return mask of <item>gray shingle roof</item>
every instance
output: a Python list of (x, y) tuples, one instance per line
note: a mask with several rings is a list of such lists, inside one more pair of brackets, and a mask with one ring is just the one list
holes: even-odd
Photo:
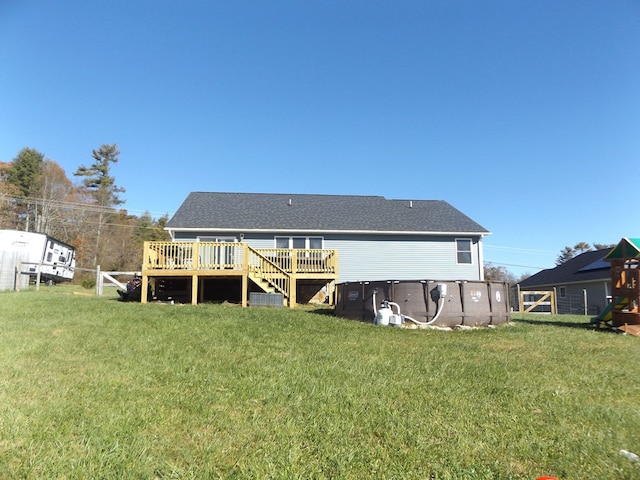
[(546, 286), (563, 285), (574, 283), (580, 283), (610, 278), (610, 263), (601, 261), (611, 249), (603, 249), (583, 253), (552, 269), (543, 270), (519, 283), (522, 288), (529, 288)]
[(389, 200), (380, 196), (292, 194), (229, 193), (209, 192), (191, 192), (167, 224), (170, 229), (198, 228), (207, 229), (282, 230), (398, 232), (416, 233), (421, 232), (488, 234), (490, 232), (443, 200)]

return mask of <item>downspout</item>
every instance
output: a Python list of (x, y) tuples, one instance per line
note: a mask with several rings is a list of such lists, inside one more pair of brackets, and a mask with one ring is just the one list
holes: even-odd
[(480, 281), (484, 281), (484, 262), (483, 258), (484, 258), (482, 245), (483, 247), (483, 237), (481, 234), (478, 239), (477, 246), (477, 247), (479, 278)]

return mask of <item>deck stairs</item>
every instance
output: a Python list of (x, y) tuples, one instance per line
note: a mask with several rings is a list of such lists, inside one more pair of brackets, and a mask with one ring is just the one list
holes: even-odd
[(283, 269), (277, 264), (253, 248), (249, 247), (250, 258), (248, 278), (262, 290), (266, 293), (270, 293), (283, 294), (285, 303), (289, 303), (290, 293), (291, 278), (290, 274)]

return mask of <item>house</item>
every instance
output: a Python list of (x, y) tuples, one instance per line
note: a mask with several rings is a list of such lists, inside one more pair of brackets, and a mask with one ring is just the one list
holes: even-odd
[(609, 248), (582, 253), (552, 269), (545, 269), (519, 283), (520, 290), (556, 291), (557, 314), (580, 314), (597, 315), (607, 307), (611, 298), (611, 281), (610, 262), (604, 260), (612, 249)]
[[(191, 192), (165, 227), (174, 243), (199, 247), (198, 263), (218, 264), (223, 254), (225, 269), (209, 269), (209, 273), (199, 275), (203, 278), (215, 275), (221, 281), (221, 270), (233, 276), (235, 271), (249, 270), (241, 291), (254, 289), (268, 291), (256, 282), (256, 275), (276, 265), (283, 270), (264, 282), (272, 287), (276, 276), (287, 277), (288, 283), (292, 278), (296, 286), (286, 293), (275, 287), (293, 305), (300, 299), (306, 299), (320, 291), (330, 294), (331, 286), (338, 282), (421, 279), (427, 278), (449, 280), (483, 280), (483, 237), (491, 233), (445, 201), (433, 200), (390, 200), (380, 196)], [(145, 247), (145, 266), (158, 267), (166, 254), (153, 249), (151, 244)], [(166, 273), (168, 268), (148, 268), (142, 267), (150, 278)], [(193, 278), (191, 293), (195, 299), (194, 289), (201, 289), (199, 280)], [(206, 244), (208, 248), (204, 256), (200, 250)]]

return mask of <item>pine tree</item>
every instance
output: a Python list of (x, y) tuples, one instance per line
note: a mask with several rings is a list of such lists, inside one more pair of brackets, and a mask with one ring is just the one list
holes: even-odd
[(104, 144), (97, 150), (92, 151), (93, 164), (89, 167), (81, 165), (73, 175), (84, 177), (83, 184), (93, 199), (96, 210), (95, 242), (93, 260), (94, 266), (98, 264), (102, 234), (106, 223), (114, 213), (114, 207), (124, 203), (119, 194), (125, 192), (124, 188), (118, 187), (115, 183), (115, 179), (110, 173), (111, 166), (118, 162), (119, 151), (116, 144)]

